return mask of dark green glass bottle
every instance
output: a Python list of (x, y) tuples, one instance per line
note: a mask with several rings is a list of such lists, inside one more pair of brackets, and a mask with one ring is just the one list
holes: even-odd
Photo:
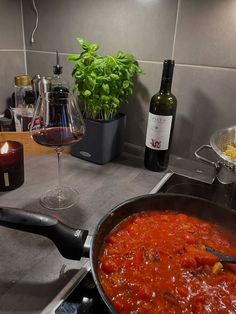
[(174, 125), (177, 105), (177, 100), (175, 96), (171, 93), (171, 89), (174, 67), (175, 63), (174, 60), (165, 60), (163, 64), (163, 68), (161, 84), (160, 91), (152, 97), (150, 105), (147, 128), (146, 137), (144, 163), (146, 168), (150, 170), (159, 172), (164, 171), (168, 167), (170, 151), (171, 142), (173, 134)]

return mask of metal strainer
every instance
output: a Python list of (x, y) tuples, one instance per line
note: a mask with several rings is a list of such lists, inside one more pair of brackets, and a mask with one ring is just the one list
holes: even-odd
[(233, 147), (236, 140), (236, 126), (232, 126), (232, 127), (225, 128), (220, 130), (218, 130), (212, 135), (210, 139), (210, 143), (212, 148), (220, 158), (220, 162), (225, 166), (230, 169), (234, 172), (236, 172), (236, 160), (234, 160), (227, 156), (224, 152), (227, 148), (227, 145), (232, 145)]
[[(215, 175), (221, 183), (225, 183), (236, 182), (236, 161), (227, 156), (224, 152), (227, 148), (227, 145), (233, 145), (236, 141), (236, 126), (232, 126), (230, 127), (218, 130), (211, 136), (210, 141), (210, 145), (203, 145), (195, 151), (195, 155), (198, 159), (214, 166), (215, 168)], [(208, 159), (209, 158), (204, 157), (199, 154), (205, 148), (212, 150), (216, 153), (217, 157), (217, 161), (213, 161)]]

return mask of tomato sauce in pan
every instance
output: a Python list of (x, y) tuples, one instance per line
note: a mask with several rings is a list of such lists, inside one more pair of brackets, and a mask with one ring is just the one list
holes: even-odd
[(142, 313), (148, 314), (155, 313), (172, 314), (177, 313), (192, 313), (196, 314), (209, 313), (231, 314), (236, 313), (236, 265), (221, 264), (215, 256), (205, 250), (205, 245), (210, 246), (228, 255), (236, 255), (236, 236), (216, 225), (202, 220), (196, 217), (165, 211), (150, 211), (136, 214), (128, 218), (118, 225), (106, 238), (99, 257), (99, 266), (98, 273), (102, 286), (118, 312), (135, 314)]

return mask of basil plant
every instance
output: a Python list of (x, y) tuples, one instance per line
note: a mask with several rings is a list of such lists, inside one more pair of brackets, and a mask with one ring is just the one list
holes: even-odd
[(82, 110), (85, 118), (89, 119), (110, 120), (115, 118), (122, 103), (127, 103), (129, 94), (132, 94), (133, 88), (133, 79), (135, 76), (144, 73), (138, 65), (133, 56), (122, 51), (118, 51), (115, 55), (109, 55), (103, 56), (98, 54), (97, 51), (99, 48), (98, 44), (89, 42), (81, 38), (77, 38), (82, 50), (81, 54), (73, 54), (68, 57), (68, 60), (74, 62), (74, 67), (72, 73), (75, 81), (74, 92), (77, 91), (83, 106)]

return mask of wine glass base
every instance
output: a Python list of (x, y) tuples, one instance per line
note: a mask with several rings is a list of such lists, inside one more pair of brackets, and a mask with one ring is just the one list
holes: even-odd
[(60, 189), (56, 187), (56, 188), (49, 190), (41, 197), (40, 201), (41, 205), (48, 209), (55, 210), (59, 210), (66, 209), (76, 204), (78, 200), (78, 197), (79, 193), (75, 189), (68, 187), (61, 187)]

